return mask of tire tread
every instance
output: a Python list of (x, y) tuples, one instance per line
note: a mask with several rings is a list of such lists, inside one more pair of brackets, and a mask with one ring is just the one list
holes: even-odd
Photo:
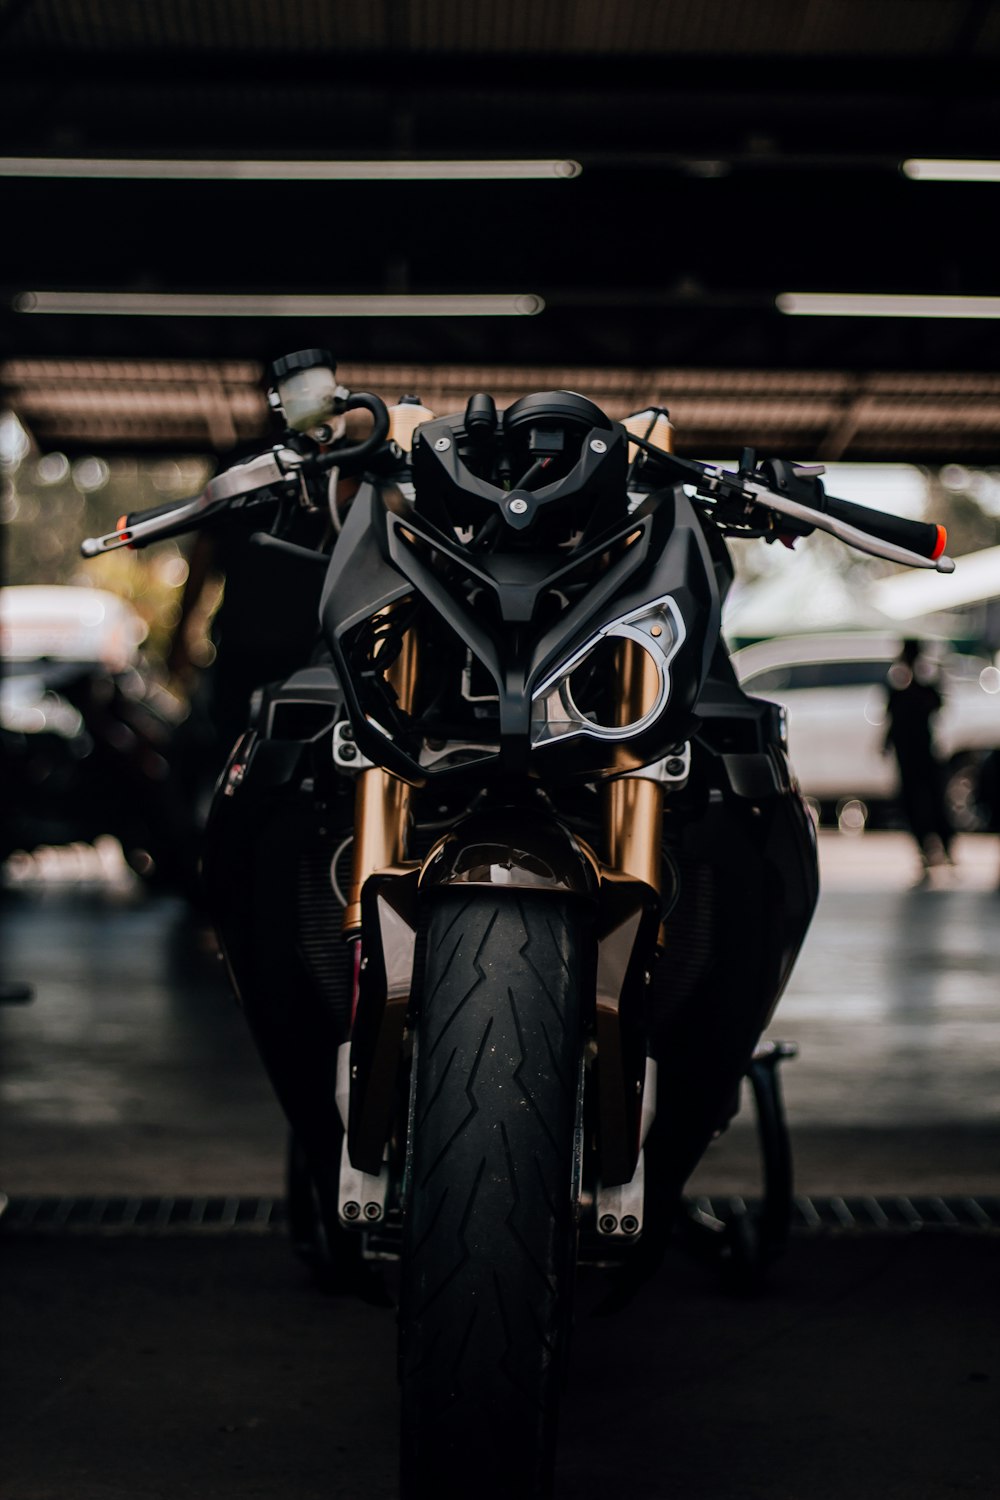
[(581, 1041), (582, 915), (559, 896), (478, 891), (468, 894), (443, 893), (430, 914), (421, 1018), (411, 1196), (405, 1228), (401, 1314), (404, 1496), (542, 1495), (550, 1472), (572, 1260), (571, 1172), (576, 1101), (574, 1085)]

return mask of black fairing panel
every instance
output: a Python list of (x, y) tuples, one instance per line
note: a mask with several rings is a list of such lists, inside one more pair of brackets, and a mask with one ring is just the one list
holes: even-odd
[[(713, 564), (702, 527), (683, 492), (677, 491), (669, 534), (651, 548), (655, 561), (640, 582), (622, 590), (604, 617), (622, 617), (653, 599), (670, 596), (683, 617), (687, 638), (670, 665), (671, 695), (664, 714), (644, 733), (631, 736), (626, 745), (600, 745), (585, 737), (537, 750), (534, 760), (539, 775), (548, 775), (549, 755), (555, 775), (593, 776), (596, 764), (609, 774), (639, 767), (664, 757), (672, 746), (689, 738), (695, 727), (695, 719), (706, 676), (718, 648), (722, 608)], [(580, 640), (563, 638), (542, 641), (529, 678), (529, 692), (559, 660), (567, 659)]]
[(320, 604), (320, 621), (325, 641), (331, 651), (359, 746), (365, 755), (410, 783), (422, 783), (420, 769), (402, 749), (370, 725), (343, 647), (344, 638), (375, 615), (413, 592), (410, 582), (388, 562), (385, 550), (387, 507), (382, 491), (371, 482), (363, 483), (351, 506), (331, 558)]
[(381, 490), (369, 481), (362, 485), (349, 510), (340, 536), (332, 554), (320, 602), (320, 618), (327, 641), (334, 644), (344, 633), (411, 591), (411, 585), (387, 560), (384, 541), (387, 506)]
[(649, 1147), (657, 1175), (671, 1191), (679, 1192), (714, 1134), (728, 1122), (751, 1056), (786, 984), (815, 909), (819, 891), (815, 830), (777, 739), (774, 706), (742, 695), (730, 670), (710, 681), (700, 734), (694, 745), (689, 811), (667, 815), (666, 850), (680, 874), (680, 895), (665, 925), (666, 945), (655, 971), (650, 1026), (652, 1052), (658, 1059), (658, 1113)]
[[(215, 797), (206, 835), (204, 874), (210, 907), (237, 995), (283, 1110), (305, 1147), (319, 1183), (336, 1181), (337, 1155), (335, 1088), (337, 1048), (348, 1031), (352, 957), (340, 934), (342, 910), (333, 893), (329, 872), (337, 849), (352, 830), (350, 791), (340, 791), (332, 774), (329, 734), (310, 742), (267, 737), (268, 724), (281, 729), (281, 687), (267, 691), (257, 715), (260, 730), (251, 730), (238, 744)], [(341, 710), (342, 698), (331, 677), (331, 709)], [(301, 702), (301, 690), (291, 686), (285, 702)]]

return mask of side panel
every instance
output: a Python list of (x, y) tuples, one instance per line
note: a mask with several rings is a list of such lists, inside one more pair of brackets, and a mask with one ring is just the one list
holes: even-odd
[(656, 1169), (670, 1191), (679, 1192), (713, 1135), (727, 1124), (754, 1049), (789, 978), (818, 899), (818, 872), (814, 826), (791, 776), (783, 747), (775, 740), (772, 707), (745, 698), (732, 683), (732, 713), (726, 712), (729, 689), (718, 681), (693, 753), (690, 808), (669, 818), (666, 851), (679, 871), (681, 893), (665, 925), (666, 946), (654, 974), (650, 1045), (659, 1065), (658, 1112), (651, 1147), (656, 1156)]
[[(333, 1130), (337, 1048), (347, 1035), (353, 959), (341, 936), (342, 907), (331, 884), (331, 867), (336, 863), (343, 884), (350, 869), (342, 848), (352, 832), (350, 786), (339, 792), (330, 765), (329, 734), (311, 742), (282, 737), (281, 689), (265, 695), (258, 726), (241, 740), (216, 793), (206, 837), (205, 882), (213, 916), (238, 998), (283, 1110), (307, 1150), (314, 1175), (335, 1183), (338, 1164)], [(286, 694), (285, 705), (302, 701)]]

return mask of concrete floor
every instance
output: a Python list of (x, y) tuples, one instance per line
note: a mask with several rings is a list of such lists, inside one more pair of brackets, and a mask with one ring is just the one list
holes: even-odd
[[(35, 985), (35, 1002), (0, 1012), (4, 1051), (0, 1079), (1, 1184), (9, 1194), (279, 1194), (282, 1189), (284, 1125), (207, 935), (191, 928), (179, 903), (62, 890), (51, 882), (45, 889), (13, 897), (4, 915), (4, 973)], [(872, 834), (856, 839), (822, 835), (823, 896), (810, 935), (771, 1032), (800, 1044), (800, 1057), (783, 1068), (799, 1186), (801, 1193), (995, 1193), (1000, 1190), (1000, 920), (996, 839), (959, 839), (957, 871), (935, 874), (932, 884), (911, 890), (915, 862), (903, 835)], [(697, 1190), (752, 1192), (757, 1178), (752, 1125), (743, 1117), (710, 1152), (693, 1185)]]
[[(930, 1230), (795, 1234), (764, 1295), (746, 1301), (726, 1294), (714, 1271), (675, 1252), (615, 1317), (593, 1316), (607, 1288), (601, 1272), (581, 1271), (572, 1370), (561, 1429), (557, 1500), (943, 1500), (1000, 1495), (999, 1235)], [(0, 1421), (3, 1500), (396, 1500), (397, 1406), (394, 1311), (318, 1293), (280, 1234), (0, 1233)], [(285, 1130), (212, 951), (176, 904), (62, 892), (49, 888), (7, 903), (2, 974), (35, 984), (34, 1003), (0, 1010), (1, 1185), (12, 1195), (280, 1195)], [(1000, 921), (995, 840), (961, 840), (958, 871), (912, 891), (912, 855), (899, 835), (823, 836), (824, 898), (773, 1032), (803, 1049), (785, 1073), (800, 1193), (996, 1194), (1000, 1191)], [(756, 1180), (752, 1127), (742, 1121), (711, 1152), (694, 1185), (701, 1191), (753, 1193)]]
[[(992, 1500), (997, 1492), (1000, 1377), (996, 1235), (919, 1234), (796, 1238), (769, 1295), (747, 1302), (722, 1295), (709, 1272), (675, 1255), (618, 1317), (589, 1315), (603, 1288), (595, 1271), (580, 1275), (572, 1370), (561, 1427), (557, 1500)], [(395, 1500), (398, 1409), (393, 1311), (316, 1293), (279, 1238), (64, 1238), (0, 1242), (6, 1289), (1, 1358), (4, 1500)]]

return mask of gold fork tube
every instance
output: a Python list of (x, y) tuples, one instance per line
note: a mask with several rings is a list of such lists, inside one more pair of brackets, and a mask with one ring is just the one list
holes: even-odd
[(344, 934), (356, 931), (361, 926), (361, 891), (367, 879), (376, 871), (398, 865), (404, 855), (411, 788), (382, 768), (371, 768), (359, 773), (355, 793), (354, 838), (350, 892), (343, 920)]
[[(641, 777), (627, 776), (609, 782), (604, 789), (605, 835), (608, 863), (612, 868), (643, 882), (659, 892), (661, 885), (661, 852), (663, 817), (663, 789), (659, 783)], [(616, 709), (616, 722), (621, 725), (635, 722), (649, 709), (658, 690), (657, 670), (649, 654), (633, 641), (624, 641), (620, 655), (621, 694)]]
[[(355, 795), (352, 871), (349, 899), (344, 912), (343, 929), (345, 935), (359, 931), (361, 924), (361, 891), (367, 879), (377, 871), (399, 865), (405, 856), (411, 792), (409, 785), (382, 768), (374, 767), (359, 773)], [(404, 635), (399, 656), (386, 675), (397, 696), (400, 708), (406, 713), (412, 709), (417, 675), (417, 645), (414, 630)]]

